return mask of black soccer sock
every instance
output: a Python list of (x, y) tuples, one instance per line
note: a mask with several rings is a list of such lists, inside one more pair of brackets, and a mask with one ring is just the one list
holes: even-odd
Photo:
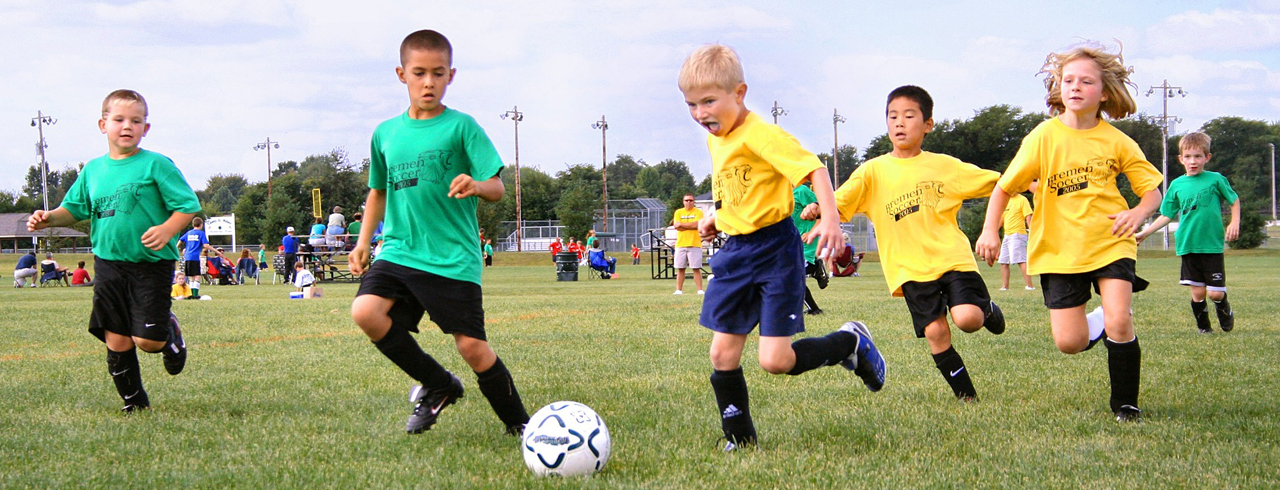
[(804, 300), (806, 308), (806, 310), (820, 310), (811, 292), (810, 288), (805, 284), (805, 296)]
[(953, 390), (954, 395), (959, 399), (977, 399), (977, 394), (965, 365), (961, 357), (952, 346), (943, 352), (932, 355), (937, 368)]
[(511, 375), (500, 358), (497, 358), (492, 367), (483, 373), (476, 373), (479, 389), (489, 402), (495, 412), (506, 427), (511, 428), (524, 425), (528, 422), (529, 416), (523, 404)]
[(1110, 406), (1113, 412), (1117, 412), (1123, 404), (1137, 407), (1140, 381), (1141, 363), (1141, 350), (1136, 336), (1131, 342), (1117, 343), (1108, 338), (1104, 342), (1108, 351), (1108, 362), (1111, 384)]
[(377, 348), (389, 359), (407, 374), (428, 389), (441, 388), (452, 383), (451, 374), (433, 358), (422, 350), (419, 345), (410, 335), (408, 331), (393, 324), (383, 339), (373, 343)]
[(749, 403), (749, 395), (742, 368), (740, 367), (734, 370), (728, 371), (715, 370), (710, 378), (721, 418), (722, 429), (726, 438), (735, 444), (756, 443), (756, 431), (750, 414)]
[(835, 365), (853, 353), (857, 346), (858, 337), (850, 332), (836, 330), (822, 337), (806, 338), (795, 341), (792, 345), (796, 360), (795, 365), (787, 374), (796, 375), (819, 367)]
[(1230, 316), (1232, 312), (1230, 305), (1227, 298), (1226, 293), (1224, 293), (1222, 299), (1219, 301), (1214, 301), (1215, 306), (1217, 314), (1220, 319), (1226, 316)]
[(108, 350), (107, 359), (108, 369), (119, 394), (126, 404), (144, 408), (149, 406), (149, 398), (143, 387), (136, 348), (132, 348), (124, 353)]
[(1191, 303), (1191, 309), (1196, 322), (1197, 328), (1200, 330), (1210, 330), (1211, 326), (1209, 318), (1207, 315), (1207, 305), (1205, 301), (1197, 302), (1193, 300)]

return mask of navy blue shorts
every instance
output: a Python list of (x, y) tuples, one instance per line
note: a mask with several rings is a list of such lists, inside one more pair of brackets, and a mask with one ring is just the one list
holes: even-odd
[(699, 323), (716, 332), (746, 335), (759, 325), (761, 337), (788, 337), (804, 331), (803, 311), (805, 270), (802, 242), (792, 221), (787, 219), (746, 235), (731, 236), (720, 250), (709, 260), (714, 276), (707, 286)]

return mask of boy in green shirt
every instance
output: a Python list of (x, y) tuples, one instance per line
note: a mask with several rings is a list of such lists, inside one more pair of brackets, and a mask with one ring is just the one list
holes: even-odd
[(408, 111), (379, 125), (372, 138), (368, 196), (364, 210), (368, 223), (384, 222), (382, 249), (370, 266), (370, 245), (377, 226), (362, 227), (349, 261), (352, 274), (364, 276), (352, 306), (352, 318), (385, 356), (422, 385), (413, 387), (409, 400), (416, 404), (405, 428), (411, 434), (429, 430), (442, 410), (463, 396), (462, 382), (421, 349), (408, 332), (418, 332), (418, 323), (426, 312), (444, 333), (453, 335), (458, 352), (477, 375), (479, 388), (511, 435), (520, 434), (529, 418), (510, 374), (487, 342), (481, 291), (481, 249), (474, 244), (479, 233), (476, 212), (479, 197), (491, 202), (500, 200), (505, 190), (499, 176), (503, 165), (491, 141), (472, 117), (444, 106), (441, 101), (455, 73), (450, 42), (436, 31), (423, 30), (412, 33), (402, 42), (397, 76), (408, 88), (410, 103)]
[(99, 128), (108, 137), (109, 153), (88, 162), (58, 208), (51, 211), (36, 210), (28, 220), (29, 232), (53, 226), (67, 226), (89, 218), (97, 274), (88, 331), (106, 343), (108, 371), (124, 403), (123, 413), (149, 408), (149, 400), (142, 384), (135, 347), (151, 353), (162, 352), (165, 369), (173, 376), (183, 371), (187, 350), (176, 318), (171, 312), (170, 285), (178, 256), (175, 237), (200, 209), (198, 198), (170, 158), (138, 147), (149, 129), (147, 105), (142, 96), (133, 90), (116, 90), (105, 98)]
[[(1180, 213), (1180, 223), (1175, 236), (1176, 252), (1182, 259), (1181, 284), (1191, 287), (1191, 308), (1200, 333), (1212, 332), (1205, 302), (1206, 294), (1214, 303), (1220, 326), (1224, 332), (1232, 331), (1234, 324), (1233, 312), (1226, 298), (1225, 273), (1223, 252), (1224, 241), (1233, 241), (1238, 237), (1240, 217), (1240, 200), (1226, 178), (1219, 173), (1203, 170), (1211, 158), (1210, 148), (1211, 140), (1205, 133), (1197, 132), (1184, 136), (1179, 143), (1180, 152), (1179, 159), (1187, 173), (1171, 182), (1160, 208), (1160, 216), (1135, 236), (1139, 242), (1154, 232), (1169, 224), (1173, 216)], [(1231, 204), (1231, 220), (1224, 233), (1221, 205), (1223, 199)]]

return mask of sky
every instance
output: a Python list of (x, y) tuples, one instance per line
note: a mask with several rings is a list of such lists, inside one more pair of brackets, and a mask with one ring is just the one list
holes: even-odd
[[(37, 162), (38, 129), (30, 123), (40, 112), (58, 121), (43, 128), (51, 170), (73, 166), (106, 153), (105, 137), (97, 128), (103, 97), (116, 88), (136, 89), (148, 99), (152, 127), (141, 146), (171, 156), (196, 190), (216, 174), (241, 174), (253, 183), (267, 179), (267, 153), (253, 148), (270, 137), (272, 164), (344, 148), (356, 163), (367, 156), (373, 127), (407, 109), (409, 92), (395, 77), (400, 40), (417, 29), (436, 29), (451, 39), (457, 74), (444, 99), (445, 105), (472, 115), (485, 128), (507, 165), (515, 163), (514, 122), (499, 115), (518, 107), (525, 117), (519, 125), (519, 164), (553, 174), (575, 164), (601, 164), (603, 135), (591, 124), (605, 117), (608, 159), (624, 153), (653, 165), (668, 158), (685, 162), (699, 181), (711, 171), (704, 130), (691, 119), (675, 80), (684, 58), (700, 44), (723, 43), (737, 50), (745, 69), (748, 108), (767, 117), (775, 101), (788, 112), (777, 121), (813, 153), (830, 152), (834, 139), (862, 148), (884, 131), (884, 98), (895, 86), (922, 85), (935, 99), (935, 120), (970, 118), (980, 108), (1003, 103), (1031, 111), (1044, 111), (1044, 85), (1037, 74), (1047, 54), (1088, 40), (1123, 48), (1140, 113), (1162, 114), (1160, 91), (1145, 93), (1166, 81), (1188, 93), (1168, 100), (1169, 114), (1181, 118), (1173, 132), (1188, 132), (1219, 116), (1235, 116), (1272, 122), (1280, 120), (1280, 0), (1206, 1), (1173, 0), (1041, 2), (989, 0), (919, 1), (915, 2), (614, 0), (610, 1), (421, 1), (165, 0), (89, 2), (74, 0), (0, 0), (0, 122), (11, 142), (0, 147), (0, 190), (21, 191), (29, 167)], [(836, 110), (846, 122), (832, 122)]]

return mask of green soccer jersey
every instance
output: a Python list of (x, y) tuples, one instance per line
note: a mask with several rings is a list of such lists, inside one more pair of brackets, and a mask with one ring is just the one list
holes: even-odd
[(1232, 204), (1238, 199), (1238, 195), (1231, 187), (1227, 179), (1217, 172), (1205, 171), (1195, 176), (1184, 175), (1172, 181), (1169, 186), (1160, 208), (1161, 215), (1172, 218), (1180, 213), (1179, 226), (1175, 234), (1177, 256), (1192, 253), (1205, 253), (1218, 254), (1223, 253), (1224, 241), (1224, 229), (1221, 202), (1224, 200)]
[(483, 130), (471, 116), (447, 108), (440, 116), (424, 120), (411, 119), (404, 113), (379, 125), (372, 138), (369, 187), (386, 191), (383, 249), (376, 258), (449, 278), (477, 283), (481, 282), (482, 249), (475, 244), (479, 231), (476, 214), (478, 196), (461, 199), (448, 197), (449, 184), (460, 174), (468, 174), (479, 183), (498, 175), (503, 165), (494, 146)]
[(197, 197), (177, 167), (168, 157), (151, 151), (141, 150), (132, 156), (117, 161), (105, 155), (89, 161), (83, 168), (61, 204), (76, 220), (91, 219), (90, 236), (94, 254), (106, 260), (136, 262), (153, 262), (178, 259), (177, 236), (171, 238), (169, 245), (158, 250), (147, 249), (141, 242), (141, 237), (149, 228), (164, 223), (174, 212), (199, 213), (201, 207)]
[[(816, 222), (801, 219), (800, 216), (804, 208), (810, 204), (817, 202), (816, 195), (807, 185), (800, 185), (793, 189), (793, 193), (794, 205), (792, 213), (792, 219), (799, 233), (802, 235), (811, 231)], [(817, 241), (816, 239), (811, 242), (803, 245), (805, 260), (810, 263), (816, 263), (816, 253)]]

